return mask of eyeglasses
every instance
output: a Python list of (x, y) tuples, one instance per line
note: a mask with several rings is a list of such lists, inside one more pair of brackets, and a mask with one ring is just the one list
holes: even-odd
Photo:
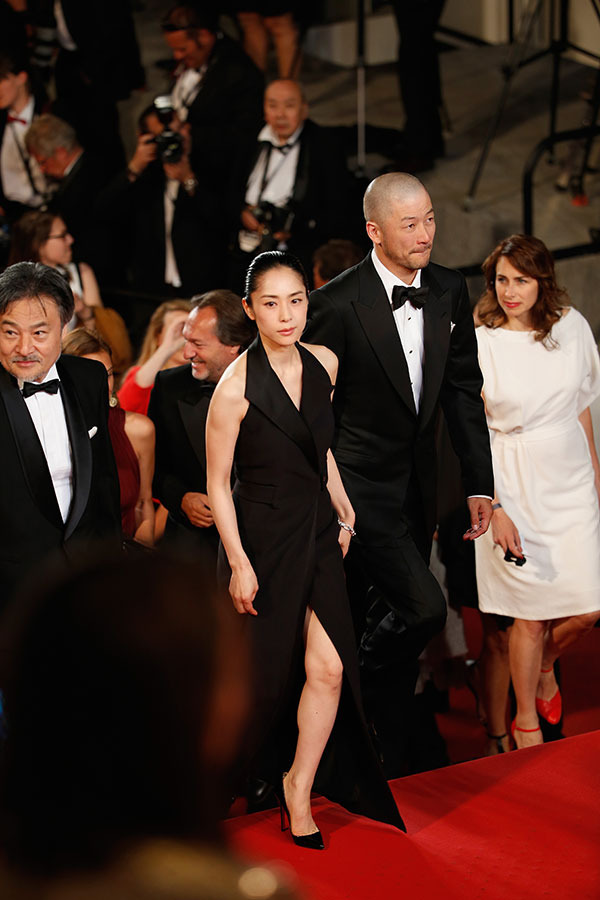
[(50, 234), (47, 239), (48, 240), (53, 239), (57, 239), (64, 240), (68, 237), (70, 237), (70, 234), (68, 230), (65, 230), (64, 232), (57, 234)]

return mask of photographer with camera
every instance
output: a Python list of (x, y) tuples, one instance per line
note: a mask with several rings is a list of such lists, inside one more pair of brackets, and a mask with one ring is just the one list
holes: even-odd
[[(144, 294), (156, 296), (157, 302), (171, 296), (187, 296), (210, 289), (223, 280), (226, 234), (214, 224), (219, 217), (219, 202), (213, 188), (207, 187), (205, 174), (193, 170), (190, 160), (191, 141), (187, 127), (179, 122), (167, 97), (159, 97), (142, 114), (139, 121), (137, 146), (128, 166), (116, 177), (103, 194), (101, 204), (103, 217), (112, 222), (119, 220), (123, 247), (127, 254), (126, 264), (129, 288)], [(133, 311), (130, 328), (136, 335), (142, 332), (152, 311), (152, 305), (139, 303)]]
[(237, 165), (233, 175), (230, 202), (231, 227), (230, 286), (239, 292), (243, 287), (242, 278), (251, 260), (259, 253), (267, 250), (289, 248), (301, 261), (307, 273), (312, 270), (312, 255), (315, 249), (331, 237), (352, 237), (352, 185), (343, 150), (331, 129), (319, 126), (308, 118), (308, 105), (298, 82), (288, 79), (272, 81), (266, 90), (264, 100), (265, 125), (252, 145), (241, 148)]

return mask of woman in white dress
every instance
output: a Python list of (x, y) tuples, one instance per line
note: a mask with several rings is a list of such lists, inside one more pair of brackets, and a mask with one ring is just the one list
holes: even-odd
[(542, 743), (538, 714), (552, 722), (560, 721), (561, 699), (552, 666), (564, 649), (593, 627), (600, 614), (600, 466), (594, 443), (590, 404), (600, 393), (600, 364), (597, 347), (587, 321), (569, 305), (566, 293), (557, 287), (552, 257), (543, 243), (534, 237), (514, 234), (500, 243), (483, 264), (487, 288), (477, 307), (479, 360), (484, 378), (483, 392), (491, 441), (496, 491), (491, 529), (476, 542), (477, 585), (481, 612), (514, 617), (509, 642), (510, 669), (518, 707), (511, 729), (517, 748)]

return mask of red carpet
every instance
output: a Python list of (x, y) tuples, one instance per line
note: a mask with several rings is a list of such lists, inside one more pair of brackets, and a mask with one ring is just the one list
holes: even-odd
[(280, 860), (291, 865), (313, 900), (413, 900), (461, 900), (478, 897), (487, 900), (555, 900), (598, 900), (600, 896), (600, 731), (530, 749), (466, 763), (393, 781), (392, 788), (408, 828), (408, 835), (350, 814), (322, 799), (315, 801), (315, 816), (322, 830), (326, 846), (325, 852), (301, 850), (279, 828), (279, 812), (273, 811), (228, 820), (226, 830), (236, 848), (244, 855), (262, 860)]
[[(600, 627), (595, 629), (565, 651), (561, 658), (562, 688), (565, 716), (563, 730), (567, 737), (600, 729), (600, 679), (598, 675), (598, 661), (600, 657)], [(487, 742), (484, 730), (476, 719), (474, 698), (466, 687), (450, 689), (450, 712), (437, 715), (438, 726), (446, 742), (451, 762), (462, 762), (482, 756), (485, 751)], [(475, 610), (463, 609), (463, 617), (467, 641), (472, 658), (478, 658), (481, 647), (481, 627), (479, 614)]]

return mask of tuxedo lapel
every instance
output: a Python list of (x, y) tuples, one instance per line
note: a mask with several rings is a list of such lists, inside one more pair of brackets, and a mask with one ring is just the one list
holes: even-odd
[(301, 203), (305, 198), (308, 190), (309, 182), (310, 148), (310, 124), (305, 122), (304, 127), (299, 139), (299, 152), (292, 198), (295, 205)]
[[(313, 438), (307, 424), (289, 396), (282, 383), (271, 367), (259, 337), (257, 337), (250, 346), (247, 353), (246, 399), (266, 416), (292, 440), (298, 445), (314, 468), (319, 471), (317, 456)], [(303, 360), (303, 395), (305, 386), (305, 372)]]
[(47, 462), (32, 419), (15, 379), (0, 367), (0, 393), (6, 409), (7, 416), (17, 449), (26, 483), (34, 501), (42, 513), (53, 526), (63, 529), (63, 523)]
[(411, 412), (416, 416), (416, 409), (412, 392), (408, 367), (391, 308), (385, 289), (373, 266), (369, 256), (364, 262), (359, 273), (359, 298), (352, 301), (361, 325), (370, 344), (394, 387)]
[(450, 317), (451, 311), (450, 292), (443, 289), (426, 267), (422, 272), (422, 284), (429, 286), (429, 294), (424, 309), (424, 342), (423, 383), (420, 406), (419, 418), (422, 425), (426, 424), (435, 408), (440, 391), (446, 364), (450, 335)]
[(179, 399), (177, 403), (183, 426), (196, 456), (203, 470), (206, 471), (206, 456), (205, 433), (206, 421), (209, 404), (214, 389), (214, 385), (197, 384), (192, 386), (184, 398)]
[(57, 363), (57, 368), (61, 381), (61, 395), (63, 403), (71, 448), (73, 472), (73, 496), (65, 528), (65, 541), (70, 537), (79, 523), (88, 502), (92, 478), (92, 459), (91, 440), (75, 388), (70, 376), (62, 367), (59, 359)]

